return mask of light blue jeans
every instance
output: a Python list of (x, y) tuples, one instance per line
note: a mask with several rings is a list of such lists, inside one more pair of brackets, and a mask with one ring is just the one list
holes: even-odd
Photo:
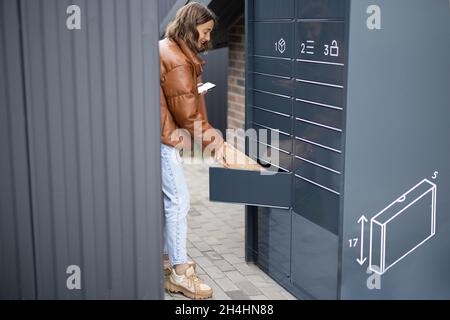
[(162, 186), (164, 201), (164, 254), (168, 254), (171, 266), (187, 263), (186, 241), (187, 235), (187, 217), (190, 207), (190, 200), (189, 193), (183, 169), (179, 152), (176, 148), (162, 144), (161, 145)]

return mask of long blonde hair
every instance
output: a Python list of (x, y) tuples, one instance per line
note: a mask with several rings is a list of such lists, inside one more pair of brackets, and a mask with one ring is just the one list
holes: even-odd
[(199, 34), (197, 30), (197, 26), (213, 20), (216, 26), (217, 22), (216, 16), (208, 7), (196, 2), (191, 2), (178, 10), (175, 19), (167, 26), (166, 33), (166, 37), (177, 41), (178, 40), (184, 41), (189, 48), (194, 52), (198, 52), (197, 44), (199, 39)]

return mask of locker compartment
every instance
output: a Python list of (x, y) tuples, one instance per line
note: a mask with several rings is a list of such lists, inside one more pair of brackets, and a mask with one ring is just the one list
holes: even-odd
[(304, 177), (305, 178), (320, 185), (332, 190), (338, 193), (341, 187), (341, 175), (321, 167), (295, 157), (294, 164), (294, 173), (298, 176)]
[(339, 110), (314, 104), (306, 103), (302, 101), (296, 100), (294, 103), (294, 117), (298, 118), (341, 130), (342, 130), (343, 126), (343, 114), (342, 110)]
[[(267, 144), (277, 147), (279, 149), (284, 151), (288, 153), (292, 153), (292, 136), (287, 134), (281, 133), (278, 131), (269, 129), (253, 123), (252, 126), (253, 129), (256, 130), (256, 136), (258, 141)], [(278, 141), (273, 141), (272, 137), (278, 137)]]
[(296, 231), (292, 233), (292, 261), (291, 268), (292, 272), (291, 277), (293, 285), (307, 292), (311, 298), (320, 299), (336, 299), (338, 296), (338, 254), (339, 238), (334, 234), (299, 215), (294, 213), (292, 216), (292, 229)]
[(337, 151), (341, 151), (341, 145), (342, 133), (322, 127), (315, 125), (309, 124), (298, 120), (294, 120), (294, 136), (303, 139)]
[(276, 112), (282, 113), (286, 115), (292, 115), (292, 99), (290, 98), (258, 91), (253, 91), (253, 106)]
[(289, 97), (293, 95), (293, 80), (289, 79), (259, 74), (253, 74), (253, 89), (255, 89), (272, 93), (283, 95)]
[(307, 80), (317, 82), (330, 84), (343, 86), (344, 80), (344, 66), (340, 65), (321, 64), (303, 61), (295, 61), (295, 78), (300, 79)]
[(295, 18), (295, 12), (294, 8), (295, 4), (294, 0), (280, 0), (276, 1), (270, 0), (258, 0), (253, 3), (254, 17), (255, 20), (268, 19), (278, 19)]
[(296, 52), (295, 58), (299, 59), (342, 64), (344, 63), (344, 56), (346, 55), (344, 45), (344, 30), (345, 26), (343, 22), (327, 21), (302, 21), (297, 23), (296, 28), (297, 33), (296, 48), (300, 48)]
[(291, 77), (293, 65), (293, 61), (289, 59), (278, 58), (268, 57), (263, 57), (255, 56), (253, 59), (253, 71), (257, 73), (261, 73), (278, 76)]
[(341, 154), (300, 140), (295, 138), (294, 145), (294, 149), (293, 153), (294, 155), (313, 162), (333, 170), (338, 172), (342, 172), (342, 158)]
[(304, 19), (343, 19), (345, 16), (345, 11), (346, 5), (345, 1), (339, 0), (299, 0), (297, 9), (298, 13), (298, 17)]
[(294, 211), (305, 218), (323, 228), (337, 235), (338, 233), (339, 209), (339, 204), (340, 196), (315, 184), (295, 176), (295, 183), (294, 184), (295, 188)]
[(273, 129), (278, 130), (289, 135), (292, 131), (292, 117), (290, 116), (272, 112), (264, 109), (254, 107), (252, 108), (253, 116), (253, 121), (257, 124)]
[(259, 266), (266, 270), (269, 270), (278, 274), (285, 278), (290, 277), (291, 251), (291, 211), (273, 208), (258, 208), (257, 217), (257, 231), (258, 235), (257, 240), (257, 262)]
[(209, 192), (211, 201), (233, 203), (239, 203), (267, 207), (275, 207), (287, 209), (291, 207), (291, 182), (292, 174), (279, 172), (271, 175), (264, 175), (257, 171), (238, 170), (215, 167), (211, 167), (209, 170), (210, 188)]
[(328, 86), (314, 84), (303, 82), (296, 80), (295, 83), (295, 97), (299, 99), (306, 100), (314, 103), (318, 103), (328, 105), (333, 107), (343, 108), (343, 96), (344, 92), (343, 88), (332, 87)]
[(254, 31), (253, 54), (266, 56), (288, 58), (294, 58), (294, 49), (295, 45), (293, 39), (293, 22), (255, 22), (254, 27)]
[(257, 150), (250, 148), (249, 156), (254, 159), (258, 159), (260, 163), (264, 166), (271, 165), (275, 166), (275, 167), (288, 172), (292, 172), (292, 155), (289, 153), (272, 147), (272, 146), (262, 143), (250, 140), (250, 143), (257, 145)]

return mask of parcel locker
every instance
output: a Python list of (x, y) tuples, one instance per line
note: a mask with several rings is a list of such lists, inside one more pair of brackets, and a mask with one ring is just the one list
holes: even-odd
[[(272, 165), (272, 176), (253, 171), (210, 168), (210, 200), (246, 204), (246, 259), (254, 262), (299, 298), (328, 299), (419, 299), (450, 298), (450, 232), (450, 200), (445, 196), (450, 190), (450, 178), (447, 173), (450, 156), (448, 120), (450, 116), (450, 3), (446, 0), (401, 0), (397, 1), (367, 0), (246, 0), (246, 129), (258, 130), (257, 139), (247, 138), (247, 154), (265, 167)], [(278, 141), (269, 135), (272, 131), (279, 135)]]

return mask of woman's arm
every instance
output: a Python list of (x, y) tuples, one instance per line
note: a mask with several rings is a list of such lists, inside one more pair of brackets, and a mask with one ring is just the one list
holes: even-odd
[[(208, 130), (214, 130), (207, 120), (205, 105), (203, 101), (204, 97), (198, 94), (196, 77), (194, 75), (193, 67), (189, 65), (182, 65), (173, 69), (164, 75), (162, 83), (163, 92), (167, 100), (168, 107), (179, 127), (187, 130), (195, 140), (202, 144), (203, 148), (209, 145), (212, 141), (206, 141), (202, 138)], [(222, 145), (223, 139), (216, 133), (215, 138), (212, 142), (217, 145)], [(197, 126), (200, 130), (195, 130)]]

